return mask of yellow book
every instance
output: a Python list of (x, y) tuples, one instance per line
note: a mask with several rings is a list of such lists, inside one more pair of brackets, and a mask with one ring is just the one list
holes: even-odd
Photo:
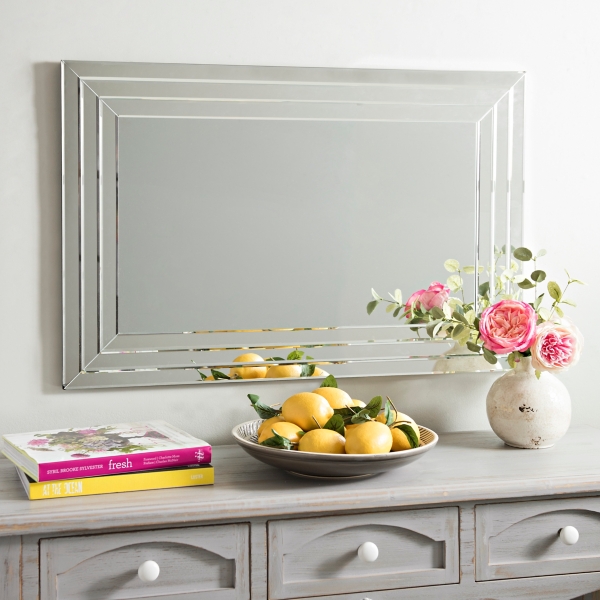
[(149, 471), (74, 479), (40, 482), (36, 482), (23, 471), (17, 467), (17, 472), (30, 500), (93, 495), (110, 493), (196, 486), (214, 484), (214, 467), (208, 464), (202, 465), (195, 464), (187, 466)]

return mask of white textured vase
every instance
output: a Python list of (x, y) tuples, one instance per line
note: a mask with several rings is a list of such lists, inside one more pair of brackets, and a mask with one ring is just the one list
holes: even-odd
[(538, 381), (531, 363), (531, 358), (527, 357), (516, 363), (515, 368), (495, 381), (487, 395), (487, 413), (489, 422), (495, 434), (508, 445), (520, 448), (533, 449), (548, 448), (565, 435), (569, 427), (571, 418), (571, 403), (569, 394), (563, 383), (550, 373), (544, 372)]

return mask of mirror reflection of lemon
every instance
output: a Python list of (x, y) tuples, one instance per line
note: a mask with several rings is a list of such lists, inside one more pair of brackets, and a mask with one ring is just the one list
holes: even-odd
[(391, 430), (384, 424), (377, 421), (367, 421), (369, 422), (359, 424), (346, 439), (345, 449), (347, 454), (370, 454), (389, 453), (392, 447), (393, 440)]
[[(267, 366), (248, 366), (246, 367), (241, 367), (231, 368), (229, 372), (230, 377), (236, 376), (243, 379), (247, 379), (264, 378), (267, 373)], [(234, 359), (233, 362), (264, 362), (264, 359), (260, 355), (253, 353), (247, 353), (239, 356)]]
[(298, 450), (308, 452), (341, 454), (345, 453), (345, 438), (335, 431), (327, 429), (313, 429), (302, 436), (299, 443)]
[(316, 367), (314, 372), (312, 376), (315, 377), (326, 377), (330, 374), (329, 373), (322, 369), (318, 367)]
[(301, 366), (297, 365), (272, 365), (266, 372), (266, 378), (279, 378), (300, 377), (302, 372)]
[(338, 409), (353, 405), (353, 401), (349, 394), (338, 388), (330, 387), (319, 387), (312, 392), (318, 394), (325, 398), (333, 409)]
[(215, 381), (215, 379), (213, 375), (209, 375), (211, 376), (207, 376), (204, 380), (205, 381)]
[(302, 432), (297, 424), (282, 421), (278, 423), (274, 423), (270, 428), (264, 428), (257, 441), (261, 443), (267, 439), (273, 437), (273, 430), (282, 436), (290, 440), (293, 444), (297, 444), (300, 440)]
[(282, 415), (285, 421), (294, 423), (305, 431), (309, 431), (318, 427), (315, 418), (322, 427), (333, 416), (334, 412), (326, 399), (317, 394), (308, 392), (304, 392), (293, 395), (284, 402), (282, 406)]
[(274, 424), (279, 422), (283, 422), (283, 418), (279, 416), (274, 416), (262, 422), (257, 431), (257, 433), (258, 437), (262, 433), (265, 428), (269, 428), (270, 429)]

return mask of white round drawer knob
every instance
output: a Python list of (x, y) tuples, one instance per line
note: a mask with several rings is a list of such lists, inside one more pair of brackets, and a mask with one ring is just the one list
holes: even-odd
[(375, 543), (369, 542), (364, 542), (358, 549), (358, 556), (362, 561), (367, 562), (373, 562), (377, 560), (379, 553), (378, 548)]
[(566, 526), (560, 530), (559, 535), (562, 542), (567, 545), (573, 545), (577, 543), (579, 539), (579, 532), (575, 527), (571, 526)]
[(158, 564), (154, 561), (149, 560), (142, 563), (138, 569), (138, 576), (142, 581), (147, 583), (155, 581), (158, 577), (160, 572), (160, 568)]

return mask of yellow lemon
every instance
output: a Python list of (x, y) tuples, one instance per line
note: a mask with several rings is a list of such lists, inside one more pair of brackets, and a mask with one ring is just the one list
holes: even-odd
[(293, 395), (284, 402), (282, 406), (282, 415), (285, 421), (294, 423), (306, 431), (318, 428), (315, 418), (321, 427), (333, 416), (334, 412), (328, 402), (320, 395), (308, 392), (304, 392)]
[(346, 425), (345, 426), (345, 434), (347, 438), (358, 426), (358, 424), (354, 424), (350, 423)]
[(351, 406), (356, 407), (364, 408), (366, 406), (365, 402), (361, 401), (362, 400), (353, 399), (352, 402)]
[(279, 422), (283, 422), (283, 418), (279, 416), (274, 416), (262, 422), (257, 431), (257, 435), (260, 436), (262, 432), (263, 432), (265, 428), (269, 428), (270, 429), (274, 424)]
[[(238, 376), (243, 379), (247, 379), (264, 378), (267, 373), (267, 366), (249, 366), (243, 367), (231, 368), (229, 372), (230, 377)], [(264, 359), (260, 355), (252, 353), (247, 353), (239, 356), (234, 359), (233, 362), (264, 362)]]
[(302, 436), (299, 443), (298, 450), (308, 452), (341, 454), (345, 453), (345, 438), (335, 431), (327, 429), (313, 429)]
[(274, 365), (269, 367), (266, 373), (266, 378), (280, 378), (301, 377), (301, 366), (297, 365)]
[(315, 377), (326, 377), (330, 374), (329, 373), (322, 369), (318, 367), (316, 367), (314, 372), (312, 376)]
[(393, 441), (392, 434), (389, 428), (383, 423), (376, 421), (367, 421), (369, 422), (359, 424), (352, 433), (346, 440), (345, 450), (347, 454), (374, 454), (387, 453), (391, 450)]
[[(399, 451), (413, 448), (412, 447), (406, 433), (394, 426), (391, 430), (393, 439), (392, 451)], [(418, 444), (420, 441), (420, 431), (417, 424), (409, 416), (402, 413), (397, 413), (395, 421), (411, 421), (406, 425), (409, 425), (415, 433)]]
[(264, 429), (258, 439), (258, 442), (261, 443), (267, 439), (274, 437), (273, 430), (282, 436), (288, 439), (293, 443), (296, 444), (300, 441), (301, 435), (303, 432), (296, 424), (288, 422), (282, 421), (280, 423), (275, 423), (270, 427)]
[(349, 394), (338, 388), (330, 387), (319, 387), (312, 392), (318, 394), (325, 398), (333, 409), (338, 409), (353, 405), (353, 401)]

